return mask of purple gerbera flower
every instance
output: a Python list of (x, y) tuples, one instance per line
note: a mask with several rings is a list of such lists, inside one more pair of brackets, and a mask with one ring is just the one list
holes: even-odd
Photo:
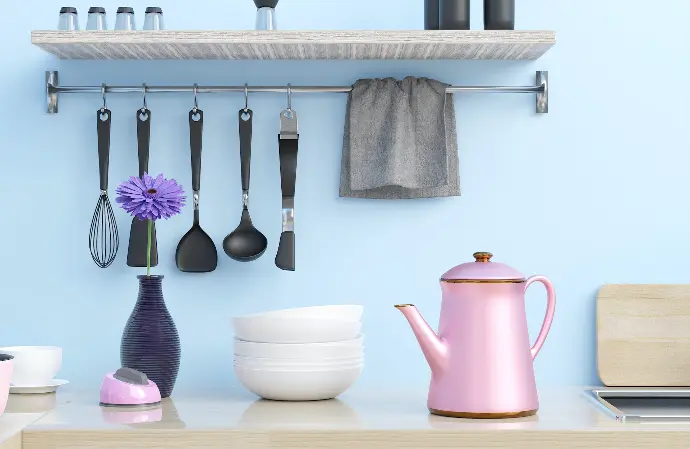
[(161, 173), (155, 179), (145, 172), (141, 178), (133, 177), (119, 185), (116, 190), (117, 195), (116, 202), (121, 204), (122, 208), (130, 214), (140, 220), (150, 220), (155, 221), (161, 218), (166, 219), (181, 212), (182, 207), (184, 206), (186, 197), (182, 188), (174, 179), (166, 179)]

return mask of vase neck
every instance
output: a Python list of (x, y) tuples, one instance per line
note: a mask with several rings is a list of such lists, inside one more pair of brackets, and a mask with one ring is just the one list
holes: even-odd
[(163, 276), (139, 276), (139, 288), (138, 301), (163, 301), (162, 282)]

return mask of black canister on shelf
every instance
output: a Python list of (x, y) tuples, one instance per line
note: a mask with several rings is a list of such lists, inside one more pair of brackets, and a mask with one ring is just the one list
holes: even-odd
[(439, 0), (424, 0), (424, 30), (439, 30)]
[(470, 0), (439, 0), (439, 28), (442, 30), (470, 30)]
[(484, 0), (484, 30), (515, 30), (515, 0)]

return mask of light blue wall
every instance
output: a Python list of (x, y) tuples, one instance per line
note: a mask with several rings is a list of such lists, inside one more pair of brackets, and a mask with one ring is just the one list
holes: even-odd
[[(603, 283), (690, 283), (690, 141), (690, 2), (626, 0), (518, 0), (517, 23), (520, 29), (556, 29), (559, 44), (536, 62), (136, 62), (60, 61), (30, 45), (29, 30), (54, 28), (59, 4), (43, 0), (31, 2), (4, 2), (0, 49), (0, 134), (0, 190), (3, 196), (0, 344), (63, 345), (65, 366), (59, 376), (84, 385), (97, 386), (105, 372), (118, 367), (120, 334), (136, 299), (138, 270), (125, 265), (130, 218), (116, 210), (123, 244), (115, 265), (102, 271), (92, 263), (87, 247), (88, 228), (99, 190), (94, 116), (101, 100), (97, 94), (62, 96), (59, 115), (44, 114), (43, 78), (45, 69), (59, 69), (62, 85), (139, 84), (350, 84), (360, 77), (418, 75), (456, 84), (532, 85), (535, 70), (550, 70), (551, 102), (549, 115), (536, 116), (533, 95), (457, 95), (462, 198), (391, 202), (338, 199), (338, 184), (345, 95), (296, 96), (292, 104), (299, 114), (301, 134), (296, 206), (297, 272), (282, 272), (272, 264), (280, 231), (280, 191), (276, 137), (284, 96), (256, 95), (249, 100), (255, 114), (251, 209), (255, 224), (270, 237), (267, 255), (252, 264), (239, 264), (221, 255), (218, 270), (205, 276), (178, 273), (172, 260), (177, 242), (192, 223), (192, 208), (158, 228), (165, 296), (179, 329), (184, 352), (178, 385), (233, 386), (230, 316), (276, 308), (333, 303), (365, 303), (367, 365), (359, 387), (426, 385), (429, 371), (404, 319), (391, 305), (413, 301), (436, 326), (440, 302), (439, 275), (455, 264), (468, 261), (474, 251), (485, 250), (527, 274), (542, 273), (553, 279), (559, 295), (553, 329), (535, 365), (540, 385), (595, 383), (595, 292)], [(244, 104), (241, 94), (200, 96), (206, 118), (200, 219), (217, 244), (238, 224), (241, 205), (236, 111)], [(282, 0), (278, 10), (282, 29), (421, 29), (423, 0), (372, 1), (368, 0)], [(179, 179), (189, 190), (190, 176), (186, 118), (193, 101), (189, 94), (150, 95), (153, 118), (151, 169)], [(240, 29), (253, 27), (254, 9), (251, 0), (160, 1), (171, 29)], [(134, 113), (142, 99), (136, 94), (108, 97), (113, 116), (110, 187), (137, 171)], [(535, 336), (544, 311), (543, 290), (537, 286), (528, 296), (529, 323)], [(481, 1), (472, 0), (472, 28), (482, 28)], [(148, 2), (131, 1), (139, 16)], [(103, 1), (112, 17), (118, 2)], [(89, 3), (76, 2), (84, 20)]]

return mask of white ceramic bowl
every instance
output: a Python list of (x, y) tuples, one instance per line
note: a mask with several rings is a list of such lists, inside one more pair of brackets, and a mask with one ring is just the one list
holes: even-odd
[(242, 316), (243, 318), (258, 317), (283, 318), (313, 318), (332, 319), (346, 321), (361, 321), (363, 313), (363, 306), (359, 305), (327, 305), (325, 306), (317, 306), (296, 308), (277, 310)]
[(235, 335), (237, 339), (253, 342), (278, 343), (309, 343), (334, 342), (353, 339), (359, 334), (362, 322), (312, 318), (280, 318), (255, 316), (253, 317), (237, 317), (233, 319)]
[(363, 357), (348, 358), (340, 359), (326, 359), (321, 361), (307, 360), (308, 361), (292, 359), (272, 359), (235, 356), (234, 363), (235, 366), (241, 366), (249, 368), (298, 370), (311, 369), (339, 369), (361, 365), (364, 361)]
[(351, 387), (361, 374), (363, 366), (354, 367), (338, 370), (310, 370), (294, 371), (253, 369), (235, 366), (234, 370), (239, 380), (246, 389), (265, 399), (289, 401), (305, 401), (331, 399), (339, 395)]
[(14, 346), (12, 347), (0, 347), (0, 353), (14, 356), (14, 365), (11, 383), (17, 386), (41, 386), (52, 380), (61, 368), (62, 358), (62, 348), (53, 346)]
[(11, 380), (14, 364), (14, 358), (12, 355), (0, 353), (0, 416), (2, 416), (6, 409), (8, 402)]
[(338, 342), (307, 344), (288, 344), (266, 343), (251, 342), (234, 339), (234, 351), (235, 355), (241, 356), (262, 358), (281, 359), (318, 360), (337, 358), (361, 357), (363, 353), (363, 347), (364, 335), (359, 335), (357, 338)]

